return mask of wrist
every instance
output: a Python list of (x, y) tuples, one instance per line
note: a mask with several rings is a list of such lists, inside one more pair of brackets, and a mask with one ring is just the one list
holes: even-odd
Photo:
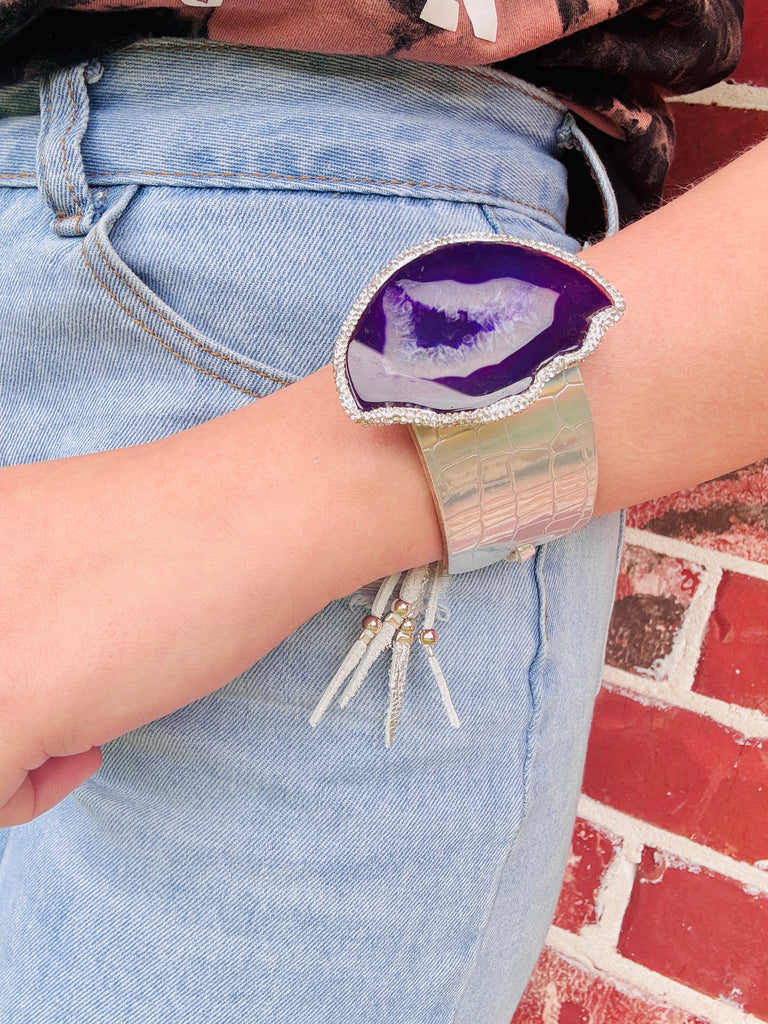
[(447, 572), (456, 573), (482, 568), (500, 560), (526, 558), (538, 544), (573, 531), (592, 517), (598, 476), (592, 420), (578, 365), (597, 346), (605, 331), (623, 314), (622, 295), (579, 258), (552, 245), (502, 236), (458, 235), (427, 242), (400, 254), (372, 279), (354, 303), (336, 341), (333, 358), (336, 382), (344, 411), (355, 421), (376, 425), (409, 423), (428, 475), (443, 534)]
[(298, 600), (291, 629), (331, 600), (345, 595), (375, 578), (442, 557), (441, 534), (428, 483), (407, 426), (373, 427), (353, 422), (342, 412), (329, 365), (284, 390), (158, 443), (161, 460), (187, 466), (185, 483), (205, 506), (201, 518), (208, 530), (217, 522), (224, 525), (239, 570), (245, 570), (255, 590), (252, 600), (263, 601), (262, 583), (277, 575), (290, 579)]

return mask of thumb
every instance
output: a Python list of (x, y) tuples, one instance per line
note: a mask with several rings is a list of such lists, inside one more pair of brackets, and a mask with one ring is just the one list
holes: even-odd
[(85, 781), (98, 770), (102, 762), (102, 755), (99, 746), (80, 753), (61, 757), (51, 757), (38, 767), (24, 774), (20, 783), (13, 794), (0, 809), (0, 827), (24, 824), (48, 810)]

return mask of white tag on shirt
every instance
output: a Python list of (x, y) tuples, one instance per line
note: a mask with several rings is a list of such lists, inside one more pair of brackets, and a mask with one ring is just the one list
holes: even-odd
[[(462, 0), (471, 24), (475, 37), (494, 42), (496, 41), (498, 26), (495, 0)], [(459, 10), (459, 0), (427, 0), (420, 14), (420, 19), (448, 31), (456, 32), (458, 28)]]

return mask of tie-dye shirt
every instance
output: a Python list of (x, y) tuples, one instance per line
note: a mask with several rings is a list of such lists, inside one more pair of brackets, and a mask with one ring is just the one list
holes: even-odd
[(198, 37), (229, 43), (326, 53), (378, 55), (451, 65), (493, 64), (556, 92), (588, 123), (606, 161), (618, 177), (627, 218), (656, 201), (668, 163), (673, 130), (663, 97), (700, 89), (726, 76), (739, 60), (743, 0), (52, 0), (0, 0), (0, 83), (18, 82), (57, 67), (144, 39), (161, 36)]

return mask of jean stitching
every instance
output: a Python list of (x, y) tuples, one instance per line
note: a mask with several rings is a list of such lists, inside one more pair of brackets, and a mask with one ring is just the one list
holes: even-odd
[(293, 175), (274, 172), (244, 172), (216, 171), (194, 172), (190, 171), (112, 169), (101, 171), (94, 176), (95, 180), (104, 176), (120, 176), (139, 175), (152, 177), (217, 178), (268, 180), (280, 180), (296, 182), (309, 181), (336, 184), (363, 184), (383, 186), (408, 186), (416, 188), (432, 188), (470, 195), (484, 196), (493, 199), (503, 199), (517, 206), (550, 216), (559, 224), (561, 223), (551, 210), (508, 197), (476, 189), (440, 183), (411, 181), (395, 179), (383, 180), (370, 178), (336, 177), (321, 175)]
[[(170, 328), (178, 334), (212, 357), (222, 360), (277, 384), (283, 386), (288, 386), (289, 381), (259, 370), (222, 353), (218, 353), (181, 329), (176, 325), (146, 298), (139, 293), (113, 264), (99, 242), (98, 236), (94, 235), (95, 244), (104, 262), (115, 277), (125, 287), (146, 307)], [(125, 311), (129, 312), (123, 305), (119, 303)]]
[(498, 897), (504, 870), (512, 857), (519, 841), (530, 800), (530, 767), (534, 757), (535, 739), (541, 715), (542, 700), (536, 701), (532, 683), (533, 677), (541, 672), (541, 664), (546, 654), (547, 641), (546, 628), (546, 588), (544, 578), (544, 565), (548, 544), (543, 544), (536, 550), (534, 574), (538, 599), (538, 634), (535, 654), (528, 669), (528, 675), (531, 711), (525, 738), (525, 754), (523, 768), (523, 801), (519, 819), (519, 826), (499, 862), (491, 890), (492, 895), (478, 933), (478, 938), (452, 1010), (450, 1020), (455, 1021), (461, 1007), (462, 1000), (476, 969), (485, 940), (486, 930)]
[[(263, 180), (312, 181), (345, 184), (401, 185), (448, 190), (483, 196), (493, 199), (502, 198), (516, 206), (552, 217), (557, 224), (564, 229), (562, 222), (551, 210), (526, 203), (521, 200), (500, 196), (477, 189), (472, 189), (444, 184), (363, 178), (340, 178), (318, 175), (292, 175), (275, 173), (212, 171), (208, 172), (112, 169), (101, 172), (95, 179), (101, 176), (127, 176), (140, 175), (150, 177), (221, 178), (239, 178)], [(17, 173), (0, 173), (0, 180), (8, 178), (25, 178), (34, 179), (38, 176), (30, 171)], [(492, 220), (484, 205), (483, 209), (488, 220)], [(45, 175), (45, 161), (41, 158), (41, 166)], [(496, 227), (497, 232), (503, 233), (500, 228)]]
[[(72, 113), (70, 122), (61, 139), (61, 150), (63, 167), (68, 189), (73, 199), (76, 211), (75, 222), (75, 230), (79, 232), (82, 216), (82, 209), (70, 174), (66, 146), (68, 137), (75, 124), (78, 110), (71, 73), (67, 77), (67, 82), (72, 108)], [(56, 220), (61, 221), (73, 216), (64, 211), (58, 211)]]
[(40, 145), (40, 155), (39, 162), (42, 173), (43, 186), (47, 199), (48, 204), (52, 210), (56, 210), (56, 206), (48, 179), (48, 171), (46, 155), (46, 147), (52, 119), (52, 96), (50, 80), (47, 80), (45, 86), (46, 107), (44, 117), (41, 109), (42, 127)]
[(538, 649), (530, 667), (528, 677), (532, 711), (526, 738), (526, 754), (523, 770), (523, 817), (527, 811), (530, 797), (530, 781), (531, 767), (535, 754), (535, 736), (542, 710), (543, 695), (534, 690), (534, 679), (540, 679), (542, 671), (542, 664), (547, 656), (548, 643), (547, 628), (547, 592), (545, 576), (545, 563), (549, 545), (545, 543), (538, 547), (535, 558), (534, 574), (537, 588), (539, 616), (538, 627)]
[(237, 391), (255, 398), (263, 397), (257, 393), (236, 384), (224, 377), (200, 366), (176, 350), (128, 309), (109, 288), (99, 276), (86, 255), (84, 241), (81, 245), (81, 250), (84, 261), (97, 283), (112, 299), (135, 323), (163, 346), (168, 351), (183, 362), (207, 376), (221, 381)]

